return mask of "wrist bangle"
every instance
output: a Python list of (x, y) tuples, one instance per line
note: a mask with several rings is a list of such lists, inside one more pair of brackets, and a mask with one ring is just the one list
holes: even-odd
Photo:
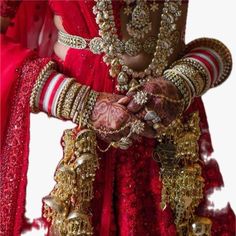
[(231, 54), (229, 50), (223, 43), (218, 40), (210, 38), (201, 38), (193, 41), (189, 43), (186, 47), (185, 53), (193, 52), (193, 53), (201, 51), (200, 53), (204, 53), (203, 51), (207, 52), (206, 55), (211, 53), (210, 57), (214, 57), (214, 61), (215, 59), (217, 61), (217, 65), (220, 69), (219, 73), (216, 79), (212, 82), (211, 87), (215, 87), (219, 85), (225, 81), (228, 77), (232, 69), (232, 58)]
[(194, 96), (198, 96), (201, 95), (205, 87), (205, 80), (198, 71), (197, 69), (192, 66), (185, 64), (178, 64), (171, 69), (173, 69), (181, 73), (182, 73), (183, 77), (184, 75), (186, 79), (185, 80), (190, 82), (187, 83), (191, 84), (194, 88)]
[(93, 109), (96, 103), (97, 98), (99, 94), (100, 93), (98, 93), (93, 90), (91, 90), (91, 91), (88, 98), (85, 108), (83, 112), (82, 119), (82, 126), (86, 126), (88, 123), (88, 121), (92, 112)]
[(33, 87), (30, 98), (30, 107), (31, 111), (35, 113), (39, 112), (39, 109), (37, 105), (37, 101), (39, 100), (39, 96), (44, 84), (52, 72), (56, 67), (56, 63), (52, 62), (54, 61), (49, 61), (43, 68), (39, 74)]
[(204, 87), (200, 93), (199, 94), (197, 93), (198, 96), (204, 95), (203, 94), (210, 88), (211, 84), (210, 74), (209, 74), (207, 69), (204, 65), (204, 64), (197, 60), (193, 58), (184, 58), (175, 62), (171, 67), (172, 68), (178, 65), (186, 65), (195, 69), (199, 72), (200, 75), (203, 80)]
[(185, 81), (184, 81), (180, 75), (170, 69), (164, 72), (164, 79), (165, 79), (171, 82), (178, 88), (180, 92), (183, 97), (185, 109), (190, 104), (191, 100), (191, 92), (189, 86), (188, 87)]
[(61, 114), (62, 106), (67, 92), (70, 87), (75, 80), (73, 79), (75, 78), (67, 78), (65, 82), (64, 81), (64, 85), (60, 94), (59, 97), (58, 101), (56, 105), (56, 113), (57, 117), (62, 119), (63, 118)]
[(86, 88), (86, 86), (82, 85), (81, 86), (78, 91), (76, 97), (72, 106), (71, 112), (70, 114), (70, 118), (71, 118), (74, 123), (75, 121), (74, 119), (76, 111), (82, 96)]
[(80, 85), (78, 83), (74, 82), (71, 86), (66, 94), (65, 98), (62, 105), (61, 116), (66, 119), (70, 119), (70, 114), (74, 100), (79, 89)]
[(81, 95), (80, 100), (76, 109), (76, 111), (73, 118), (73, 122), (77, 124), (81, 125), (82, 112), (86, 103), (87, 98), (90, 90), (90, 87), (86, 86), (85, 85), (83, 93)]

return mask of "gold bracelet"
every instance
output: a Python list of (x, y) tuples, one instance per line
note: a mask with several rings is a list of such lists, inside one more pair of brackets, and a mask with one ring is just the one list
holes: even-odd
[(78, 105), (81, 99), (81, 97), (83, 94), (86, 88), (86, 86), (82, 85), (81, 86), (79, 89), (75, 99), (71, 110), (70, 117), (73, 121), (74, 122), (76, 121), (73, 119), (75, 115)]
[(204, 67), (200, 63), (195, 60), (191, 58), (184, 58), (177, 61), (171, 65), (171, 68), (175, 67), (177, 65), (186, 65), (196, 69), (199, 73), (201, 77), (204, 81), (203, 80), (204, 86), (204, 87), (198, 96), (200, 96), (204, 94), (211, 86), (211, 80), (206, 71)]
[(76, 110), (75, 114), (73, 118), (73, 122), (77, 124), (81, 125), (82, 119), (82, 112), (84, 107), (86, 103), (86, 100), (89, 94), (90, 88), (89, 86), (85, 86), (85, 88), (82, 94), (81, 93), (81, 98), (77, 107)]
[(95, 92), (97, 91), (91, 90), (89, 95), (87, 101), (85, 108), (82, 112), (83, 116), (82, 114), (82, 125), (85, 126), (87, 125), (89, 119), (93, 109), (96, 103), (97, 98), (99, 94), (99, 93)]
[(164, 72), (164, 78), (168, 80), (174, 84), (179, 90), (182, 96), (183, 96), (184, 104), (185, 108), (189, 106), (187, 105), (190, 104), (191, 100), (191, 92), (188, 85), (186, 83), (180, 75), (170, 69)]
[(66, 119), (70, 119), (70, 114), (72, 106), (76, 96), (77, 92), (79, 89), (80, 85), (77, 83), (73, 83), (66, 94), (64, 101), (62, 105), (61, 116)]
[(220, 41), (216, 39), (210, 38), (200, 38), (191, 42), (186, 46), (185, 53), (187, 53), (193, 49), (199, 47), (205, 47), (210, 49), (214, 51), (221, 57), (223, 64), (223, 70), (220, 76), (217, 81), (214, 82), (211, 87), (215, 87), (219, 85), (225, 81), (228, 77), (231, 72), (232, 68), (232, 56), (229, 49)]
[(191, 96), (194, 97), (196, 93), (196, 90), (194, 85), (190, 79), (184, 74), (183, 75), (182, 71), (178, 70), (175, 69), (175, 67), (171, 69), (171, 71), (179, 75), (185, 82), (190, 89)]
[(73, 78), (67, 78), (67, 81), (62, 90), (59, 96), (58, 103), (57, 101), (56, 108), (56, 113), (58, 118), (64, 118), (61, 115), (62, 105), (64, 101), (66, 94), (71, 85), (74, 83), (75, 79)]
[(30, 98), (30, 107), (31, 111), (35, 113), (39, 112), (39, 110), (37, 106), (36, 105), (37, 102), (35, 101), (39, 100), (38, 97), (42, 88), (44, 85), (46, 81), (54, 69), (56, 69), (56, 63), (52, 61), (49, 61), (43, 68), (37, 78), (32, 90)]
[(190, 65), (184, 64), (177, 64), (177, 65), (173, 67), (173, 69), (178, 71), (182, 73), (184, 75), (190, 80), (194, 87), (195, 93), (194, 91), (195, 96), (200, 96), (203, 91), (205, 87), (205, 79), (202, 78), (201, 75), (196, 68)]

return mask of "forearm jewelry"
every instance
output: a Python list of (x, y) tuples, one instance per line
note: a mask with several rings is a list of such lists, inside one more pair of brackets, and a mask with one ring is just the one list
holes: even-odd
[(191, 91), (187, 84), (183, 79), (180, 73), (175, 72), (177, 71), (171, 70), (166, 70), (164, 73), (164, 79), (165, 79), (173, 83), (179, 90), (182, 96), (184, 101), (184, 105), (185, 109), (188, 107), (191, 101), (192, 97)]
[[(229, 76), (232, 66), (232, 60), (231, 55), (229, 51), (226, 46), (219, 41), (214, 39), (203, 38), (194, 41), (187, 45), (185, 52), (185, 56), (171, 65), (170, 69), (164, 72), (164, 77), (175, 84), (183, 96), (185, 103), (185, 109), (187, 109), (191, 102), (192, 98), (200, 96), (204, 94), (208, 90), (222, 83)], [(190, 93), (185, 91), (191, 91)]]
[(82, 85), (76, 82), (74, 78), (68, 78), (63, 75), (56, 72), (55, 69), (56, 68), (55, 63), (50, 61), (43, 69), (39, 75), (34, 86), (31, 94), (30, 103), (31, 111), (34, 112), (44, 111), (50, 116), (56, 117), (60, 119), (71, 120), (77, 124), (81, 125), (86, 126), (87, 123), (97, 99), (98, 93), (90, 89), (90, 87)]
[(39, 100), (39, 95), (41, 91), (43, 86), (51, 73), (52, 73), (52, 70), (56, 68), (56, 64), (54, 62), (50, 61), (44, 66), (44, 67), (41, 71), (37, 78), (31, 94), (30, 101), (30, 105), (31, 111), (35, 113), (38, 112), (39, 112), (39, 110), (36, 104)]
[(186, 47), (185, 53), (185, 57), (196, 57), (198, 61), (202, 61), (207, 64), (207, 62), (211, 65), (212, 69), (210, 69), (214, 71), (215, 76), (212, 81), (211, 87), (215, 87), (219, 85), (225, 81), (229, 76), (230, 73), (232, 69), (232, 58), (231, 54), (229, 50), (223, 43), (218, 40), (211, 38), (199, 38), (189, 43)]

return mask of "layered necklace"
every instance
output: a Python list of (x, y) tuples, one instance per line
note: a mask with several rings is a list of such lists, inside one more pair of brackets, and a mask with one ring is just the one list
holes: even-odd
[[(162, 10), (160, 26), (159, 32), (156, 41), (154, 54), (153, 58), (147, 68), (143, 71), (139, 72), (134, 70), (126, 65), (122, 57), (123, 47), (122, 41), (119, 39), (115, 23), (112, 5), (112, 0), (95, 0), (96, 4), (93, 9), (99, 29), (99, 35), (101, 36), (103, 44), (103, 50), (104, 54), (103, 59), (106, 64), (110, 66), (109, 72), (112, 77), (117, 77), (117, 90), (123, 92), (128, 90), (134, 86), (141, 84), (153, 78), (156, 78), (162, 75), (162, 73), (168, 64), (169, 57), (173, 54), (175, 46), (179, 41), (180, 37), (180, 33), (177, 29), (177, 22), (181, 14), (181, 8), (182, 0), (177, 0), (173, 1), (165, 0), (163, 9)], [(127, 26), (127, 31), (131, 37), (131, 40), (136, 41), (143, 38), (151, 30), (152, 24), (150, 18), (150, 11), (156, 10), (159, 6), (154, 0), (150, 6), (146, 0), (125, 0), (127, 6), (125, 10), (126, 15), (131, 14), (131, 19)], [(132, 45), (138, 45), (130, 42), (130, 46), (126, 46), (126, 51), (131, 50)], [(146, 44), (148, 45), (152, 45), (153, 40)], [(132, 10), (131, 5), (136, 3)]]

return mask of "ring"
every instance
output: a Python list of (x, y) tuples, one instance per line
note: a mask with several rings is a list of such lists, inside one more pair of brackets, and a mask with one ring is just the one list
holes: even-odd
[(145, 109), (147, 112), (145, 116), (144, 115), (144, 120), (147, 121), (152, 121), (154, 124), (160, 122), (161, 120), (160, 116), (158, 116), (156, 112), (152, 110), (148, 110), (146, 107)]
[(118, 141), (118, 147), (123, 150), (127, 150), (132, 144), (132, 140), (131, 139), (127, 137), (124, 137), (119, 140), (121, 141)]
[(138, 91), (134, 96), (133, 98), (134, 98), (135, 103), (137, 103), (139, 105), (143, 105), (147, 103), (148, 99), (148, 95), (147, 93), (142, 91)]
[(155, 124), (160, 122), (161, 120), (162, 119), (158, 116), (151, 121)]

